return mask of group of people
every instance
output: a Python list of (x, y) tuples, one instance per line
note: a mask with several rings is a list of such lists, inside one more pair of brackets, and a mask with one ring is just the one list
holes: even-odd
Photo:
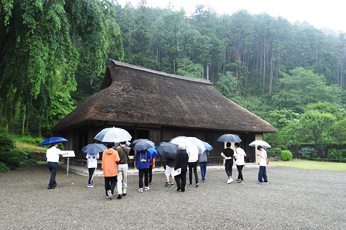
[[(152, 170), (155, 165), (155, 159), (158, 153), (153, 149), (138, 151), (134, 154), (132, 149), (126, 146), (126, 142), (121, 142), (117, 148), (112, 144), (107, 144), (107, 148), (102, 154), (102, 169), (104, 177), (105, 191), (106, 197), (110, 199), (114, 197), (114, 191), (117, 187), (117, 198), (120, 199), (127, 194), (127, 177), (129, 156), (133, 153), (136, 166), (139, 171), (138, 176), (138, 192), (142, 192), (150, 190), (149, 185), (152, 180)], [(177, 153), (175, 158), (167, 158), (165, 166), (165, 171), (166, 181), (165, 186), (174, 186), (174, 180), (177, 187), (177, 191), (181, 192), (185, 192), (187, 168), (189, 171), (189, 185), (192, 185), (192, 180), (193, 174), (195, 181), (194, 187), (199, 187), (199, 181), (197, 173), (197, 166), (199, 162), (201, 172), (202, 182), (206, 182), (206, 174), (208, 151), (206, 151), (202, 154), (188, 152), (183, 144), (179, 144)], [(234, 144), (234, 151), (231, 147), (231, 143), (227, 141), (225, 149), (221, 152), (221, 156), (224, 160), (224, 164), (227, 177), (227, 184), (233, 183), (232, 174), (232, 169), (234, 161), (236, 165), (238, 173), (237, 182), (243, 184), (244, 180), (242, 171), (244, 166), (246, 153), (241, 147), (239, 143)], [(63, 152), (57, 148), (57, 144), (53, 144), (47, 151), (46, 158), (47, 156), (48, 167), (51, 172), (48, 189), (54, 189), (57, 184), (55, 180), (59, 159), (59, 155)], [(266, 168), (268, 162), (266, 150), (261, 146), (257, 146), (259, 161), (258, 183), (268, 183)], [(93, 180), (95, 171), (97, 167), (98, 154), (94, 155), (86, 154), (89, 174), (87, 187), (92, 188), (94, 184)]]

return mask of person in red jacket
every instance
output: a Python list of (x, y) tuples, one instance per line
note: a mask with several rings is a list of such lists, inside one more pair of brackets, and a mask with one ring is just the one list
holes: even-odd
[(117, 163), (118, 163), (120, 159), (117, 151), (112, 148), (114, 146), (111, 144), (107, 144), (107, 149), (103, 152), (102, 157), (102, 168), (104, 176), (105, 182), (105, 187), (106, 197), (112, 199), (114, 194), (114, 189), (116, 185), (117, 181)]

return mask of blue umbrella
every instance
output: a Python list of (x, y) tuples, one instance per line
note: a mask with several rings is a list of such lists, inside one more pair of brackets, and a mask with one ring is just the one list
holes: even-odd
[(175, 158), (178, 151), (178, 149), (177, 145), (174, 144), (169, 142), (161, 142), (159, 146), (157, 147), (157, 151), (158, 151), (160, 155), (166, 158), (176, 159)]
[(83, 147), (82, 151), (87, 154), (91, 155), (92, 156), (96, 155), (101, 152), (102, 152), (107, 149), (105, 145), (101, 144), (94, 143), (90, 144), (86, 145), (88, 146)]
[(51, 138), (47, 138), (40, 143), (41, 146), (48, 145), (56, 144), (59, 143), (66, 142), (67, 140), (61, 137), (49, 137)]
[(223, 134), (225, 135), (221, 135), (217, 140), (219, 142), (241, 142), (241, 139), (239, 138), (240, 137), (234, 134)]
[(205, 147), (208, 151), (212, 151), (213, 149), (213, 147), (208, 143), (203, 141), (203, 143)]
[(154, 146), (154, 143), (148, 140), (140, 140), (136, 142), (133, 148), (134, 149), (138, 151), (146, 150)]
[(156, 156), (158, 155), (158, 153), (155, 147), (156, 146), (154, 146), (149, 148), (148, 147), (147, 152), (149, 152), (150, 156), (150, 160), (151, 159)]

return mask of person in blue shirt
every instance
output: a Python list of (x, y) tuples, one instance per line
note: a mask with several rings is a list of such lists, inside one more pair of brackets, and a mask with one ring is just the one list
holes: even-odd
[[(149, 175), (150, 161), (157, 155), (157, 151), (155, 149), (151, 148), (146, 150), (141, 151), (137, 151), (135, 158), (136, 164), (136, 166), (139, 171), (139, 188), (138, 192), (142, 193), (144, 191), (148, 191), (149, 189)], [(143, 184), (143, 179), (144, 181), (144, 187)]]

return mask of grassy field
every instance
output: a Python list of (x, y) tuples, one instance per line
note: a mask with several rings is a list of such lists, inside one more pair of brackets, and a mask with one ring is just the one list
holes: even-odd
[(283, 166), (299, 168), (306, 169), (328, 170), (333, 171), (346, 171), (346, 163), (327, 162), (315, 161), (305, 160), (293, 159), (295, 160), (287, 161), (274, 161), (270, 162), (270, 165), (275, 166)]
[(36, 145), (31, 144), (19, 141), (16, 141), (16, 148), (19, 150), (27, 152), (46, 152), (46, 148), (41, 147)]

